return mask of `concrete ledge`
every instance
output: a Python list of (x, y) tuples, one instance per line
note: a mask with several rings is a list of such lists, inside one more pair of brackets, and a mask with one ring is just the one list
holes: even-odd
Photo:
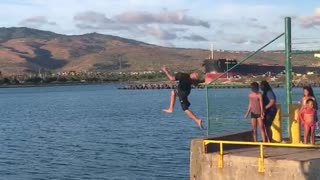
[[(190, 156), (190, 179), (197, 179), (202, 178), (203, 170), (206, 172), (207, 165), (212, 166), (212, 164), (211, 160), (207, 157), (212, 156), (208, 153), (205, 153), (204, 147), (203, 144), (203, 140), (233, 140), (244, 141), (248, 141), (252, 140), (252, 133), (254, 133), (250, 130), (248, 131), (244, 131), (238, 132), (231, 134), (225, 134), (218, 136), (214, 136), (203, 138), (199, 138), (193, 139), (191, 143)], [(213, 152), (217, 152), (219, 148), (217, 144), (209, 144), (207, 147), (207, 151), (212, 153)], [(233, 145), (226, 145), (225, 149), (239, 148), (239, 145), (238, 147)]]
[(229, 145), (229, 149), (224, 148), (225, 154), (223, 157), (223, 168), (218, 168), (218, 162), (219, 154), (217, 151), (217, 147), (211, 146), (207, 154), (204, 151), (203, 140), (207, 139), (220, 140), (233, 140), (250, 141), (252, 137), (252, 131), (245, 131), (232, 134), (227, 134), (220, 137), (210, 137), (193, 139), (191, 143), (190, 156), (190, 179), (195, 180), (265, 180), (281, 180), (285, 179), (296, 180), (315, 180), (320, 179), (320, 150), (312, 148), (309, 149), (276, 147), (265, 147), (264, 150), (265, 155), (264, 162), (264, 173), (258, 173), (259, 147), (254, 146), (248, 147), (248, 146), (239, 148), (237, 145)]
[[(240, 132), (222, 134), (218, 136), (210, 136), (205, 138), (201, 140), (201, 144), (202, 142), (202, 140), (224, 140), (243, 141), (248, 141), (248, 142), (252, 141), (252, 136), (253, 132), (252, 130), (248, 130), (246, 131), (238, 131)], [(208, 144), (207, 149), (207, 153), (210, 153), (219, 151), (219, 145), (217, 144)], [(226, 144), (224, 146), (224, 150), (236, 149), (249, 147), (251, 146), (237, 145), (238, 146)]]

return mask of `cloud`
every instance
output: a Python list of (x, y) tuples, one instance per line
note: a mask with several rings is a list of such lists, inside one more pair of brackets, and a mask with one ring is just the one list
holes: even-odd
[(186, 28), (179, 28), (173, 27), (175, 28), (171, 28), (171, 31), (180, 32), (185, 32), (189, 30)]
[(227, 3), (220, 6), (217, 10), (220, 15), (233, 15), (237, 16), (240, 14), (258, 14), (265, 13), (276, 12), (278, 9), (279, 8), (271, 5), (263, 4), (256, 4), (256, 5), (241, 3), (242, 4), (232, 3)]
[(264, 39), (264, 43), (268, 43), (266, 42), (270, 41), (275, 38), (281, 34), (283, 33), (281, 32), (276, 32), (268, 31), (264, 31), (257, 34), (257, 35), (259, 38)]
[(264, 42), (264, 41), (260, 39), (255, 39), (257, 40), (249, 40), (250, 44), (263, 44)]
[[(155, 14), (144, 12), (126, 12), (109, 18), (103, 13), (92, 11), (87, 11), (76, 14), (73, 19), (76, 24), (76, 27), (80, 29), (93, 30), (121, 30), (129, 32), (134, 32), (138, 34), (144, 34), (152, 36), (160, 40), (164, 40), (185, 39), (195, 41), (207, 41), (206, 39), (200, 36), (194, 35), (184, 37), (180, 37), (176, 34), (179, 32), (186, 32), (189, 30), (184, 26), (192, 26), (209, 27), (209, 23), (186, 16), (184, 11), (167, 12), (166, 10), (160, 13)], [(164, 23), (168, 26), (163, 26)], [(184, 25), (182, 27), (177, 25)]]
[(93, 11), (87, 11), (76, 14), (73, 19), (76, 23), (76, 26), (81, 29), (100, 29), (127, 30), (131, 28), (133, 24), (143, 26), (143, 25), (158, 24), (178, 25), (193, 26), (198, 26), (208, 28), (210, 27), (209, 23), (198, 19), (187, 16), (185, 11), (174, 11), (170, 12), (165, 10), (164, 12), (153, 14), (153, 13), (133, 11), (131, 12), (125, 12), (110, 18), (106, 17), (105, 14)]
[(23, 26), (35, 28), (38, 28), (42, 26), (48, 25), (52, 26), (56, 26), (57, 24), (57, 23), (49, 21), (45, 16), (34, 16), (29, 18), (28, 18), (21, 21), (19, 24)]
[(264, 41), (261, 39), (256, 39), (255, 37), (255, 39), (239, 35), (230, 35), (223, 39), (226, 41), (233, 44), (242, 45), (247, 45), (258, 44), (262, 44)]
[(107, 29), (111, 30), (115, 30), (128, 29), (128, 26), (123, 25), (116, 22), (106, 17), (105, 14), (97, 12), (91, 11), (87, 11), (85, 12), (79, 13), (75, 15), (73, 19), (76, 23), (76, 27), (80, 28), (81, 29), (90, 29), (95, 30), (100, 29), (107, 30)]
[(177, 33), (173, 33), (167, 30), (165, 30), (161, 28), (158, 26), (154, 26), (152, 27), (147, 27), (142, 30), (145, 33), (153, 36), (159, 39), (164, 40), (171, 40), (176, 39), (178, 38), (176, 34)]
[(112, 21), (106, 17), (103, 13), (100, 13), (92, 11), (85, 11), (87, 12), (83, 12), (78, 14), (74, 16), (74, 20), (77, 21), (93, 23), (97, 23), (104, 24), (112, 23)]
[(217, 30), (215, 33), (219, 36), (225, 36), (225, 31), (221, 30)]
[(178, 36), (179, 33), (187, 33), (188, 30), (186, 29), (177, 28), (165, 29), (158, 25), (152, 25), (154, 26), (143, 27), (145, 28), (141, 30), (143, 34), (147, 34), (157, 38), (157, 39), (162, 40), (169, 40), (182, 39), (187, 40), (200, 42), (201, 41), (208, 41), (207, 39), (199, 35), (193, 34), (192, 35)]
[(129, 27), (125, 26), (124, 26), (120, 24), (110, 23), (111, 24), (105, 23), (85, 23), (81, 22), (83, 23), (78, 23), (77, 22), (76, 27), (80, 29), (95, 30), (128, 30), (127, 28)]
[(155, 13), (143, 12), (137, 11), (125, 12), (114, 17), (116, 20), (122, 23), (133, 24), (149, 24), (153, 23), (164, 24), (173, 24), (178, 25), (195, 26), (199, 26), (207, 28), (210, 28), (210, 24), (206, 21), (205, 21), (191, 17), (187, 15), (185, 10), (169, 11), (166, 10), (159, 13)]
[(305, 28), (310, 28), (318, 26), (320, 26), (320, 8), (317, 8), (314, 13), (314, 15), (310, 16), (305, 16), (297, 17), (297, 19), (300, 25)]
[(186, 36), (182, 37), (187, 40), (194, 41), (199, 41), (197, 42), (202, 41), (207, 41), (209, 40), (199, 35), (198, 35), (192, 34), (194, 35)]
[(266, 30), (268, 27), (259, 23), (258, 20), (259, 19), (254, 18), (250, 18), (245, 20), (246, 21), (245, 24), (249, 27), (259, 29)]
[(249, 40), (239, 35), (240, 36), (230, 36), (225, 38), (225, 40), (233, 44), (245, 44), (249, 42)]
[(258, 19), (254, 18), (240, 18), (242, 19), (234, 20), (222, 20), (216, 19), (215, 21), (218, 25), (218, 27), (228, 28), (231, 27), (235, 28), (234, 27), (238, 28), (240, 27), (251, 28), (260, 29), (264, 30), (268, 28), (268, 27), (259, 23)]
[(248, 20), (252, 22), (257, 22), (259, 20), (256, 18), (249, 18)]

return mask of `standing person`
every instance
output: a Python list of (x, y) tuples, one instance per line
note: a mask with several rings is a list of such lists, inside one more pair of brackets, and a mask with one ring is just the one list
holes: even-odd
[(277, 112), (276, 103), (276, 97), (271, 87), (267, 81), (263, 80), (260, 84), (260, 88), (263, 92), (262, 96), (263, 100), (264, 116), (264, 122), (266, 133), (266, 135), (269, 143), (270, 142), (272, 141), (272, 132), (271, 128), (272, 124)]
[(313, 99), (311, 100), (315, 101), (315, 106), (316, 104), (315, 108), (318, 109), (315, 96), (314, 95), (313, 90), (311, 86), (304, 86), (303, 89), (303, 94), (304, 94), (301, 100), (301, 106), (302, 104), (301, 108), (302, 107), (306, 105), (306, 101), (309, 99)]
[(313, 144), (315, 143), (315, 136), (314, 138), (315, 126), (316, 122), (315, 122), (317, 114), (316, 115), (315, 102), (313, 99), (307, 99), (304, 107), (300, 112), (300, 119), (304, 128), (304, 144), (307, 144), (309, 135), (310, 133), (310, 143)]
[(203, 129), (202, 122), (202, 120), (195, 116), (195, 114), (189, 109), (190, 103), (188, 99), (188, 97), (191, 91), (192, 85), (196, 85), (203, 82), (205, 82), (198, 79), (198, 73), (194, 72), (190, 73), (190, 74), (186, 73), (182, 73), (180, 72), (174, 75), (172, 75), (167, 71), (166, 66), (162, 67), (162, 71), (166, 74), (170, 81), (179, 81), (177, 88), (171, 92), (170, 104), (168, 109), (164, 109), (163, 111), (167, 113), (171, 113), (173, 112), (176, 96), (178, 96), (183, 110), (199, 127), (201, 129)]
[[(301, 110), (306, 106), (306, 102), (308, 99), (312, 99), (313, 100), (315, 105), (315, 109), (318, 110), (318, 106), (316, 98), (315, 98), (313, 90), (311, 86), (304, 86), (303, 89), (303, 94), (304, 94), (302, 98), (301, 99)], [(318, 120), (316, 117), (316, 121)]]
[(264, 142), (266, 142), (266, 137), (264, 125), (263, 120), (264, 116), (263, 103), (262, 95), (259, 91), (259, 85), (257, 82), (253, 82), (250, 86), (251, 86), (251, 91), (249, 94), (249, 100), (247, 112), (246, 111), (245, 118), (249, 117), (248, 116), (250, 112), (251, 114), (251, 122), (253, 133), (253, 141), (256, 142), (257, 140), (257, 121), (259, 127), (263, 143)]
[(316, 124), (316, 128), (320, 128), (318, 126), (318, 119), (317, 115), (318, 105), (316, 98), (314, 95), (314, 94), (313, 90), (311, 86), (304, 86), (303, 89), (303, 97), (301, 98), (300, 105), (301, 103), (300, 111), (304, 111), (303, 110), (306, 106), (306, 102), (308, 99), (312, 99), (314, 101), (314, 105), (316, 112), (315, 120)]

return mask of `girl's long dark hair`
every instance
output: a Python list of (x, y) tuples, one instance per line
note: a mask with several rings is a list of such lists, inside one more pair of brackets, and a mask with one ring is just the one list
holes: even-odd
[(260, 87), (263, 87), (263, 91), (265, 91), (272, 90), (271, 86), (269, 84), (266, 80), (263, 80), (262, 82), (261, 80)]
[(309, 96), (315, 97), (314, 94), (313, 90), (311, 86), (305, 86), (304, 85), (303, 90), (307, 90), (309, 92)]
[(315, 96), (314, 95), (314, 94), (313, 90), (311, 86), (305, 86), (304, 85), (303, 90), (307, 90), (309, 92), (309, 96), (314, 97), (315, 100), (314, 102), (315, 108), (317, 111), (318, 109), (318, 104)]

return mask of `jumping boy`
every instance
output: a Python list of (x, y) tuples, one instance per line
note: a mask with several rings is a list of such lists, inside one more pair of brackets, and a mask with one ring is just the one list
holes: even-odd
[(202, 80), (199, 80), (199, 76), (198, 73), (194, 72), (190, 73), (184, 73), (180, 72), (174, 75), (171, 75), (167, 70), (165, 66), (163, 66), (162, 70), (166, 75), (169, 79), (171, 81), (177, 81), (179, 82), (177, 88), (177, 89), (172, 90), (171, 95), (169, 108), (167, 109), (162, 110), (167, 113), (171, 113), (173, 112), (176, 96), (178, 96), (181, 104), (182, 110), (198, 125), (200, 129), (203, 129), (202, 122), (202, 120), (196, 117), (194, 113), (189, 109), (190, 103), (188, 99), (188, 97), (191, 91), (192, 85), (198, 85), (199, 83), (203, 83), (208, 84), (210, 80), (211, 79), (206, 79), (206, 82)]

